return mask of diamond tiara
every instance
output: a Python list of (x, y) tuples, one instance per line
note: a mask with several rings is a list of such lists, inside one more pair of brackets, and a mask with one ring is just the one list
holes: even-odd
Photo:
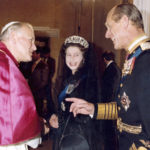
[(71, 36), (66, 39), (64, 43), (66, 45), (68, 43), (73, 43), (82, 45), (84, 48), (88, 48), (89, 46), (88, 42), (82, 37), (78, 36), (73, 35), (75, 36)]

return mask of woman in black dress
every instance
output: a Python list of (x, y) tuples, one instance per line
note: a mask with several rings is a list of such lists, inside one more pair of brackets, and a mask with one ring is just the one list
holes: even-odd
[(65, 101), (65, 97), (76, 97), (85, 99), (92, 103), (96, 103), (99, 98), (99, 83), (97, 69), (97, 65), (95, 57), (94, 52), (91, 45), (82, 37), (78, 36), (69, 36), (65, 41), (60, 52), (59, 60), (58, 69), (55, 88), (58, 101), (58, 110), (57, 114), (53, 114), (50, 119), (50, 123), (51, 127), (55, 129), (55, 133), (53, 145), (53, 150), (96, 150), (98, 144), (96, 138), (95, 140), (96, 135), (95, 128), (95, 123), (90, 116), (86, 115), (79, 115), (75, 118), (72, 113), (69, 113), (70, 103)]

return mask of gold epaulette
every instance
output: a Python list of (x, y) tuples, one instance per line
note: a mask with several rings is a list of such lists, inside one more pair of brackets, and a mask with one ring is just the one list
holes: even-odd
[(141, 43), (140, 46), (143, 52), (144, 51), (150, 49), (150, 42), (143, 42), (145, 43)]
[(114, 120), (118, 118), (118, 116), (117, 103), (115, 102), (112, 102), (108, 103), (99, 103), (98, 106), (97, 119), (112, 120)]

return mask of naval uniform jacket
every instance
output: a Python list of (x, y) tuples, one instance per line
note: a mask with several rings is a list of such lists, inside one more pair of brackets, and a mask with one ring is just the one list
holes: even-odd
[(122, 71), (122, 77), (118, 94), (116, 98), (117, 103), (113, 102), (111, 103), (99, 104), (95, 106), (95, 112), (94, 117), (98, 119), (117, 119), (117, 123), (119, 138), (119, 150), (125, 150), (138, 149), (139, 147), (143, 147), (150, 150), (150, 44), (149, 40), (147, 36), (142, 36), (135, 41), (129, 48), (130, 53), (127, 58)]

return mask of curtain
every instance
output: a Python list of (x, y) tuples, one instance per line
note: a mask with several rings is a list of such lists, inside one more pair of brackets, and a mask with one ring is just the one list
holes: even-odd
[(144, 25), (145, 32), (150, 38), (150, 0), (133, 0), (134, 5), (141, 11), (143, 17)]

